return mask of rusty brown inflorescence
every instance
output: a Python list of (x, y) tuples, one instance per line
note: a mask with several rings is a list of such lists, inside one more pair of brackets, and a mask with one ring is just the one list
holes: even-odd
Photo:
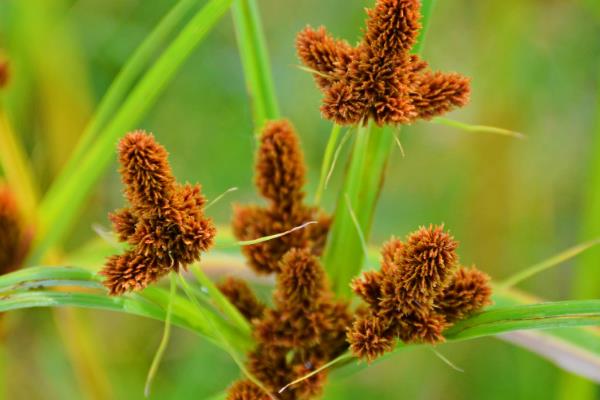
[(201, 193), (199, 185), (181, 185), (176, 182), (168, 162), (168, 154), (164, 148), (156, 142), (153, 136), (141, 131), (137, 131), (124, 136), (119, 145), (120, 171), (125, 188), (125, 196), (130, 206), (109, 215), (120, 241), (128, 243), (131, 247), (124, 254), (111, 256), (101, 272), (106, 278), (104, 283), (112, 295), (119, 295), (131, 290), (140, 290), (159, 279), (171, 271), (176, 271), (200, 259), (200, 254), (212, 246), (215, 228), (211, 220), (205, 217), (203, 210), (205, 199)]
[(488, 276), (474, 268), (468, 269), (459, 266), (456, 251), (458, 244), (441, 226), (431, 226), (427, 228), (422, 228), (408, 236), (406, 243), (394, 238), (385, 244), (382, 250), (382, 266), (379, 272), (369, 271), (352, 283), (354, 291), (369, 305), (369, 314), (358, 318), (348, 333), (348, 339), (352, 351), (356, 356), (371, 361), (392, 349), (397, 337), (405, 342), (439, 343), (444, 340), (442, 332), (454, 322), (469, 315), (490, 303), (491, 289)]
[(259, 273), (267, 274), (279, 271), (280, 260), (287, 251), (293, 248), (310, 248), (313, 254), (318, 255), (322, 253), (330, 223), (330, 218), (317, 208), (305, 205), (304, 200), (305, 168), (303, 155), (297, 135), (289, 122), (284, 120), (268, 123), (262, 132), (257, 157), (255, 182), (259, 191), (268, 202), (266, 207), (254, 205), (244, 206), (239, 205), (234, 208), (233, 231), (238, 240), (251, 240), (288, 231), (310, 221), (318, 222), (280, 238), (244, 247), (243, 251), (253, 269)]
[[(305, 165), (298, 138), (288, 121), (277, 121), (268, 123), (262, 134), (256, 168), (256, 183), (258, 190), (269, 203), (266, 207), (237, 205), (233, 222), (234, 232), (240, 240), (248, 240), (286, 231), (312, 220), (320, 222), (277, 239), (243, 248), (250, 266), (258, 273), (276, 273), (276, 287), (273, 295), (274, 305), (269, 307), (260, 306), (246, 286), (230, 279), (219, 286), (221, 290), (253, 324), (257, 346), (248, 356), (248, 369), (272, 393), (277, 393), (279, 389), (296, 379), (308, 374), (344, 351), (347, 346), (345, 333), (352, 320), (347, 303), (335, 300), (317, 256), (322, 253), (330, 219), (318, 209), (304, 204)], [(311, 377), (277, 395), (281, 399), (309, 399), (319, 395), (326, 379), (326, 373), (322, 372)], [(228, 400), (270, 398), (250, 381), (240, 381), (230, 388)]]
[(4, 89), (8, 84), (10, 80), (10, 66), (9, 61), (0, 54), (0, 89)]
[(316, 83), (324, 95), (321, 110), (324, 117), (342, 125), (355, 125), (371, 119), (378, 124), (408, 124), (420, 119), (429, 119), (443, 114), (457, 107), (462, 107), (468, 102), (470, 94), (470, 83), (468, 78), (455, 73), (432, 72), (420, 57), (410, 53), (417, 40), (421, 27), (421, 2), (417, 0), (378, 0), (374, 9), (368, 10), (367, 29), (361, 42), (355, 48), (342, 40), (334, 40), (323, 27), (316, 30), (308, 26), (297, 36), (297, 49), (301, 61), (314, 72)]
[(14, 271), (21, 267), (24, 261), (30, 246), (32, 236), (31, 232), (26, 230), (21, 220), (15, 199), (9, 187), (4, 184), (0, 183), (0, 275)]

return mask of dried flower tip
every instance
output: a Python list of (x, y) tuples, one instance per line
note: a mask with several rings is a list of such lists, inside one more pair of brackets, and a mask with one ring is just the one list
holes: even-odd
[(381, 252), (382, 256), (381, 269), (382, 274), (387, 275), (391, 274), (398, 270), (401, 263), (403, 251), (405, 246), (399, 239), (393, 237), (385, 243), (382, 247)]
[(169, 203), (175, 186), (175, 181), (168, 162), (168, 153), (161, 145), (156, 142), (153, 135), (140, 131), (136, 131), (126, 135), (119, 143), (119, 158), (121, 165), (121, 171), (122, 179), (126, 189), (126, 196), (133, 207), (156, 209), (160, 209)]
[(418, 34), (422, 27), (419, 21), (421, 17), (420, 11), (421, 5), (419, 0), (379, 0), (375, 8), (367, 11), (369, 18), (367, 22), (367, 29), (364, 41), (369, 47), (379, 54), (398, 55), (402, 53), (410, 51), (416, 42)]
[(463, 107), (469, 102), (470, 92), (470, 79), (458, 74), (445, 74), (439, 73), (427, 73), (421, 77), (421, 80), (414, 96), (413, 102), (417, 109), (420, 118), (428, 120), (432, 118), (446, 113), (456, 107)]
[(362, 277), (353, 280), (351, 285), (354, 292), (372, 307), (377, 308), (382, 295), (381, 290), (382, 277), (380, 272), (375, 271), (370, 271), (363, 273)]
[(326, 289), (325, 274), (317, 258), (311, 254), (310, 250), (306, 249), (292, 249), (284, 255), (281, 261), (280, 268), (281, 272), (277, 277), (277, 282), (275, 296), (276, 303), (280, 309), (286, 310), (295, 309), (302, 309), (305, 313), (309, 313), (313, 305), (318, 302), (320, 294)]
[(390, 351), (394, 348), (395, 342), (393, 332), (390, 328), (387, 323), (374, 316), (370, 316), (356, 321), (348, 332), (347, 339), (350, 345), (350, 349), (353, 354), (359, 358), (371, 362), (385, 353)]
[(239, 311), (249, 320), (260, 318), (264, 311), (265, 305), (258, 300), (252, 290), (245, 281), (233, 277), (229, 277), (225, 280), (216, 286)]
[(106, 278), (103, 283), (108, 289), (111, 295), (120, 295), (126, 292), (145, 289), (149, 284), (156, 282), (171, 270), (167, 266), (161, 265), (151, 257), (146, 257), (129, 251), (121, 255), (116, 255), (109, 257), (105, 266), (99, 273)]
[(265, 393), (257, 386), (252, 382), (248, 380), (241, 380), (234, 383), (230, 388), (227, 395), (227, 400), (270, 400), (270, 396)]
[(298, 34), (296, 45), (299, 57), (306, 66), (318, 72), (320, 74), (314, 74), (318, 85), (324, 89), (328, 88), (331, 84), (333, 75), (340, 70), (344, 70), (351, 61), (351, 53), (353, 49), (347, 42), (334, 40), (327, 32), (323, 26), (316, 30), (308, 26)]
[(436, 299), (436, 306), (439, 312), (444, 315), (449, 322), (453, 322), (465, 318), (485, 306), (491, 304), (491, 299), (492, 289), (490, 283), (490, 279), (488, 275), (474, 268), (470, 268), (460, 267), (453, 277), (449, 285), (445, 288), (443, 293)]
[(287, 210), (291, 204), (301, 202), (304, 196), (302, 189), (304, 184), (305, 170), (304, 161), (298, 138), (291, 125), (287, 120), (268, 122), (262, 133), (256, 168), (256, 184), (264, 197), (271, 200), (277, 208)]
[(22, 265), (30, 245), (31, 237), (24, 230), (19, 215), (15, 199), (13, 197), (12, 193), (8, 187), (4, 185), (0, 185), (0, 275), (11, 272), (17, 269)]
[(427, 305), (431, 305), (436, 297), (442, 292), (449, 282), (454, 271), (458, 258), (455, 251), (458, 245), (452, 236), (443, 231), (443, 226), (432, 226), (428, 228), (422, 228), (408, 236), (405, 248), (404, 248), (399, 279), (402, 287), (405, 292), (405, 300), (410, 302), (421, 308)]

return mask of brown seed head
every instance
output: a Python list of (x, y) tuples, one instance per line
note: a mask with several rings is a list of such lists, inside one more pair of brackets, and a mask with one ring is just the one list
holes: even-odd
[(304, 196), (302, 189), (304, 184), (305, 169), (303, 156), (297, 136), (289, 122), (282, 120), (269, 122), (264, 129), (261, 138), (261, 142), (258, 154), (256, 169), (256, 184), (263, 196), (272, 201), (274, 206), (279, 209), (287, 211), (292, 204), (301, 202)]
[(458, 245), (452, 236), (443, 231), (443, 226), (432, 226), (428, 228), (422, 228), (408, 236), (403, 252), (399, 278), (402, 290), (406, 293), (403, 296), (409, 307), (421, 308), (430, 306), (436, 298), (448, 284), (455, 269), (458, 258), (455, 251)]
[(248, 320), (252, 320), (260, 318), (263, 314), (265, 307), (263, 303), (259, 301), (252, 290), (244, 280), (232, 277), (229, 277), (225, 280), (216, 286), (227, 298)]
[(421, 76), (417, 91), (413, 95), (413, 103), (416, 108), (420, 118), (427, 120), (439, 115), (445, 114), (455, 108), (459, 108), (464, 106), (469, 102), (470, 92), (470, 79), (458, 74), (446, 74), (438, 72), (432, 73), (429, 72)]
[(492, 291), (490, 283), (490, 279), (488, 275), (474, 268), (469, 268), (462, 267), (457, 270), (450, 283), (438, 297), (435, 303), (439, 313), (443, 314), (450, 323), (464, 318), (477, 311), (487, 305), (491, 304), (491, 297)]
[(395, 344), (394, 333), (390, 326), (379, 318), (374, 316), (370, 316), (356, 321), (348, 332), (347, 339), (350, 344), (350, 349), (354, 355), (361, 359), (371, 362), (385, 353), (392, 350)]
[(377, 271), (370, 271), (363, 273), (362, 277), (352, 280), (352, 290), (365, 301), (370, 307), (378, 308), (382, 296), (381, 292), (382, 274)]
[(169, 267), (156, 262), (151, 256), (146, 257), (131, 251), (129, 251), (121, 255), (116, 255), (109, 257), (103, 270), (99, 273), (105, 277), (103, 284), (108, 288), (111, 295), (120, 295), (130, 291), (142, 290), (150, 284), (155, 282), (170, 271)]
[(396, 328), (396, 334), (404, 343), (424, 343), (435, 344), (444, 342), (443, 332), (449, 325), (443, 316), (430, 311), (430, 313), (422, 314), (424, 313), (406, 315), (399, 319)]
[(393, 55), (400, 55), (411, 50), (417, 41), (417, 37), (422, 27), (420, 23), (421, 13), (420, 14), (421, 5), (419, 0), (379, 0), (375, 8), (367, 11), (369, 18), (367, 22), (367, 30), (365, 35), (364, 42), (371, 49), (378, 54)]
[(318, 301), (321, 294), (326, 287), (325, 276), (324, 272), (317, 258), (313, 256), (309, 250), (292, 249), (284, 255), (281, 261), (280, 273), (277, 277), (276, 291), (274, 296), (277, 306), (284, 310), (301, 309), (308, 314)]
[(138, 207), (159, 210), (168, 205), (175, 188), (175, 181), (168, 163), (168, 153), (161, 145), (156, 142), (153, 135), (140, 131), (136, 131), (126, 135), (119, 143), (119, 160), (121, 164), (120, 170), (125, 188), (125, 193), (128, 200), (133, 206)]

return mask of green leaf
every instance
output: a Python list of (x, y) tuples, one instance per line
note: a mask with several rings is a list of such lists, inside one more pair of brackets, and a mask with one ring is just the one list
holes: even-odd
[(433, 120), (433, 122), (455, 128), (460, 129), (467, 132), (478, 133), (486, 133), (498, 135), (511, 137), (519, 139), (523, 139), (527, 137), (521, 133), (502, 128), (492, 126), (480, 125), (475, 125), (449, 119), (445, 118), (438, 117)]
[(96, 141), (70, 176), (58, 180), (59, 187), (52, 189), (54, 196), (46, 198), (42, 201), (40, 226), (31, 262), (38, 260), (53, 246), (61, 240), (97, 181), (114, 155), (114, 149), (117, 139), (131, 129), (141, 120), (171, 79), (206, 35), (221, 18), (230, 6), (232, 0), (210, 0), (193, 18), (173, 41), (136, 86), (112, 120), (102, 131)]
[(279, 118), (279, 108), (270, 66), (268, 52), (256, 0), (235, 0), (232, 9), (234, 22), (240, 55), (246, 80), (247, 89), (252, 100), (253, 115), (256, 134), (260, 134), (260, 129), (266, 121)]

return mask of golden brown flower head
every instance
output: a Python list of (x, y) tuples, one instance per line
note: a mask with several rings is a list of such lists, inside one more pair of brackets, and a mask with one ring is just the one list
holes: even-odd
[(381, 292), (382, 274), (376, 271), (370, 271), (363, 273), (362, 277), (354, 279), (352, 282), (352, 290), (368, 304), (373, 307), (378, 307), (382, 296)]
[(443, 231), (443, 226), (431, 226), (427, 228), (423, 227), (408, 236), (403, 252), (399, 278), (402, 290), (406, 292), (403, 296), (405, 302), (409, 302), (418, 308), (426, 307), (432, 304), (434, 300), (448, 284), (454, 272), (458, 258), (456, 254), (457, 243), (451, 235)]
[(0, 55), (0, 89), (4, 89), (8, 84), (10, 80), (10, 65), (8, 60), (4, 58)]
[(147, 134), (141, 130), (126, 135), (119, 143), (119, 160), (121, 164), (120, 171), (125, 189), (125, 193), (129, 202), (136, 207), (147, 207), (153, 209), (160, 209), (169, 204), (174, 189), (175, 183), (168, 161), (168, 154), (164, 147), (157, 143), (152, 134)]
[(288, 121), (281, 120), (267, 123), (261, 136), (256, 168), (256, 185), (264, 197), (272, 201), (273, 205), (278, 209), (287, 211), (291, 204), (296, 204), (302, 201), (304, 194), (302, 190), (304, 183), (305, 169), (304, 160), (297, 135)]
[(428, 119), (447, 112), (456, 107), (464, 106), (468, 102), (470, 88), (468, 79), (456, 74), (444, 74), (427, 72), (427, 63), (409, 52), (416, 42), (420, 28), (420, 0), (378, 0), (374, 9), (368, 11), (367, 29), (362, 42), (353, 48), (343, 41), (336, 41), (322, 28), (316, 31), (310, 28), (304, 29), (297, 37), (298, 54), (303, 63), (315, 71), (313, 75), (324, 95), (321, 111), (326, 118), (343, 125), (355, 125), (373, 119), (378, 125), (389, 124), (407, 124), (421, 118)]
[(316, 257), (311, 254), (309, 250), (305, 249), (292, 249), (284, 255), (281, 261), (280, 272), (277, 277), (276, 291), (274, 295), (275, 301), (279, 309), (286, 310), (291, 310), (300, 309), (305, 312), (309, 312), (319, 300), (319, 298), (326, 287), (325, 274)]
[(218, 288), (227, 298), (248, 320), (252, 320), (260, 318), (263, 314), (265, 307), (263, 303), (258, 300), (251, 288), (247, 285), (245, 281), (234, 277), (229, 277), (217, 285)]
[(108, 288), (111, 295), (120, 295), (126, 292), (141, 290), (156, 281), (169, 272), (169, 266), (157, 262), (156, 259), (138, 254), (132, 251), (128, 251), (121, 255), (114, 255), (108, 258), (104, 268), (101, 273), (105, 278), (103, 284)]
[(16, 203), (10, 190), (7, 186), (0, 184), (0, 275), (11, 272), (21, 267), (27, 253), (31, 240), (31, 235), (24, 230), (23, 224), (20, 219)]
[(488, 275), (474, 268), (469, 268), (462, 267), (457, 270), (450, 283), (436, 301), (436, 306), (449, 322), (453, 322), (464, 318), (485, 306), (491, 304), (491, 297), (492, 291), (490, 283), (490, 279)]
[(266, 236), (287, 232), (313, 220), (317, 222), (276, 239), (243, 247), (243, 252), (254, 270), (259, 273), (271, 273), (279, 271), (281, 258), (292, 248), (310, 249), (314, 255), (320, 255), (323, 251), (331, 219), (317, 208), (305, 205), (303, 189), (305, 170), (302, 152), (294, 130), (287, 121), (278, 121), (267, 124), (263, 133), (257, 158), (256, 173), (256, 185), (263, 196), (270, 201), (267, 207), (253, 206), (235, 206), (232, 224), (234, 236), (242, 241), (255, 240)]
[(137, 131), (124, 136), (119, 145), (119, 157), (122, 166), (120, 170), (125, 187), (125, 195), (131, 206), (109, 215), (120, 241), (129, 243), (133, 248), (123, 255), (110, 257), (101, 273), (107, 278), (104, 283), (109, 289), (111, 294), (116, 295), (132, 290), (140, 290), (171, 271), (176, 271), (200, 259), (200, 255), (212, 245), (215, 232), (215, 228), (211, 220), (205, 217), (203, 210), (206, 201), (200, 191), (200, 185), (178, 185), (175, 181), (168, 163), (166, 150), (155, 141), (153, 136)]
[(272, 399), (250, 380), (241, 380), (236, 382), (229, 388), (226, 400), (268, 400)]
[(393, 329), (381, 319), (374, 316), (370, 316), (355, 321), (352, 327), (348, 332), (347, 339), (350, 345), (350, 349), (354, 355), (362, 359), (365, 359), (370, 362), (381, 356), (386, 352), (391, 351), (394, 347), (396, 342)]

